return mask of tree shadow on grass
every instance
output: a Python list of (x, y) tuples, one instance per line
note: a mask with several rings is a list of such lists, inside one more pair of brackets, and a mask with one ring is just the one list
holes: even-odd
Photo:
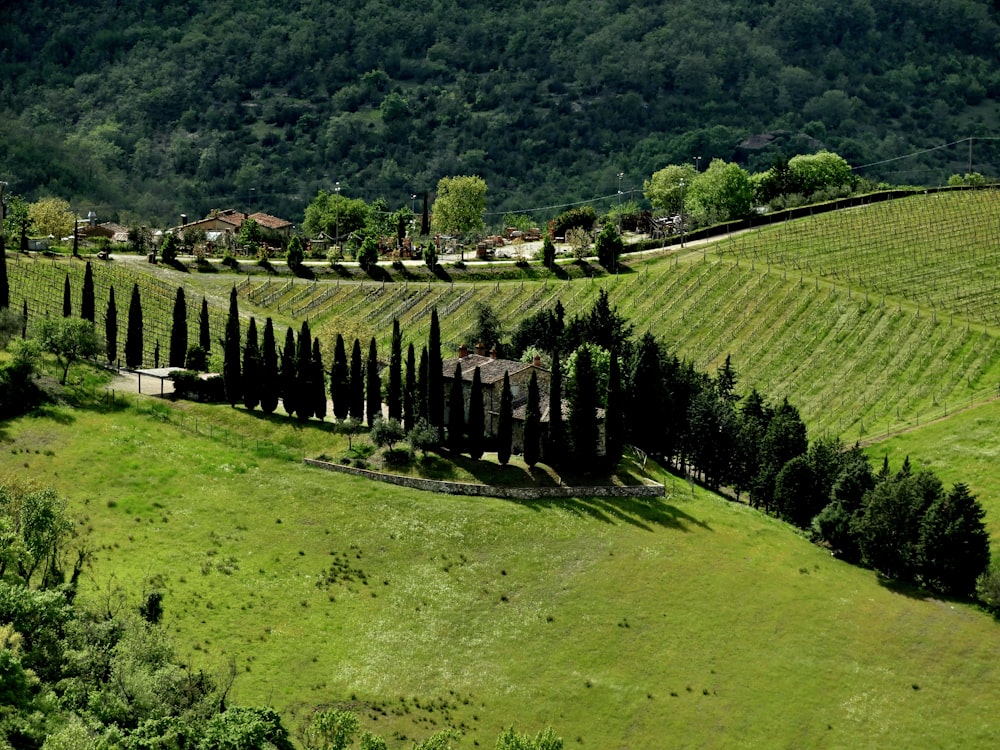
[(917, 585), (911, 582), (898, 579), (889, 578), (880, 573), (876, 573), (876, 577), (879, 584), (882, 588), (905, 597), (919, 601), (925, 601), (933, 597), (931, 593)]
[(601, 522), (611, 524), (628, 524), (646, 531), (652, 531), (657, 527), (689, 532), (694, 526), (707, 531), (713, 530), (709, 525), (659, 498), (631, 498), (583, 497), (581, 498), (540, 498), (536, 500), (526, 500), (512, 499), (510, 501), (538, 511), (543, 511), (555, 508), (567, 511), (582, 517), (588, 517)]
[(442, 264), (437, 263), (432, 270), (435, 276), (443, 281), (447, 282), (451, 282), (452, 278)]

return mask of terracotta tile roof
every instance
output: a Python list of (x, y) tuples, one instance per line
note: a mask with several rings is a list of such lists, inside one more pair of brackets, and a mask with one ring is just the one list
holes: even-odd
[(456, 364), (461, 364), (463, 381), (472, 382), (475, 368), (479, 366), (481, 382), (485, 385), (502, 381), (505, 371), (512, 375), (532, 367), (530, 363), (489, 357), (473, 354), (460, 358), (453, 358), (443, 361), (442, 366), (443, 377), (449, 380), (453, 377)]
[(292, 226), (292, 222), (261, 212), (251, 214), (249, 218), (253, 219), (261, 226), (268, 229), (277, 230), (284, 229)]

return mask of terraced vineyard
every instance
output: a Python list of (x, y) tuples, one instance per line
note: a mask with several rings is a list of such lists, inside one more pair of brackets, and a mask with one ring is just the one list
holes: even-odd
[[(786, 396), (799, 406), (813, 434), (831, 433), (850, 441), (885, 434), (997, 396), (1000, 379), (998, 340), (1000, 293), (1000, 196), (993, 190), (915, 196), (822, 215), (746, 233), (650, 259), (632, 258), (630, 271), (617, 276), (573, 280), (444, 282), (311, 281), (278, 277), (243, 277), (237, 282), (243, 315), (272, 316), (277, 323), (296, 326), (306, 318), (328, 352), (337, 331), (348, 339), (376, 337), (382, 350), (389, 345), (393, 318), (399, 318), (405, 338), (419, 345), (427, 339), (431, 309), (438, 308), (446, 351), (470, 341), (477, 303), (488, 303), (511, 330), (525, 316), (561, 301), (569, 316), (587, 311), (602, 287), (639, 333), (650, 330), (703, 369), (712, 371), (731, 353), (744, 390), (756, 386), (776, 400)], [(133, 278), (140, 278), (147, 328), (146, 345), (149, 362), (155, 338), (165, 347), (176, 285), (186, 286), (193, 331), (202, 293), (209, 295), (214, 339), (222, 335), (225, 292), (233, 282), (231, 274), (175, 274), (165, 279), (114, 264), (94, 264), (100, 331), (109, 283), (115, 285), (122, 333)], [(68, 269), (78, 298), (83, 271), (81, 262), (9, 261), (13, 306), (27, 293), (31, 316), (61, 314), (62, 282)]]

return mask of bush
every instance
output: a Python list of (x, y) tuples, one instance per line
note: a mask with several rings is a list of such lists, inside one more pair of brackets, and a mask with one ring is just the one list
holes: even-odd
[(412, 460), (413, 455), (410, 450), (403, 448), (393, 448), (385, 452), (384, 457), (385, 464), (388, 466), (407, 466)]
[(175, 397), (190, 400), (215, 403), (220, 403), (225, 401), (224, 383), (222, 377), (217, 375), (203, 379), (198, 372), (191, 370), (180, 370), (171, 374), (170, 378), (174, 384), (174, 391)]
[(596, 211), (591, 205), (568, 210), (551, 221), (549, 227), (549, 237), (565, 236), (571, 229), (581, 229), (588, 232), (592, 229), (597, 219)]

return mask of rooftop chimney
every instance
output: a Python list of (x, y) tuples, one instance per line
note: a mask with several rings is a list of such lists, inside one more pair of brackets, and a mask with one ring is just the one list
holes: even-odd
[(460, 345), (458, 352), (458, 356), (461, 360), (465, 358), (469, 355), (469, 351), (465, 343)]
[(541, 367), (542, 364), (541, 361), (540, 355), (536, 354), (535, 354), (533, 359), (532, 364), (535, 367)]
[(188, 222), (188, 215), (183, 213), (180, 216), (182, 226), (186, 225)]
[(479, 356), (486, 356), (486, 351), (485, 346), (482, 342), (476, 343), (476, 354)]
[(491, 359), (496, 359), (497, 357), (497, 350), (495, 346), (493, 346), (490, 350), (490, 355), (489, 355)]

